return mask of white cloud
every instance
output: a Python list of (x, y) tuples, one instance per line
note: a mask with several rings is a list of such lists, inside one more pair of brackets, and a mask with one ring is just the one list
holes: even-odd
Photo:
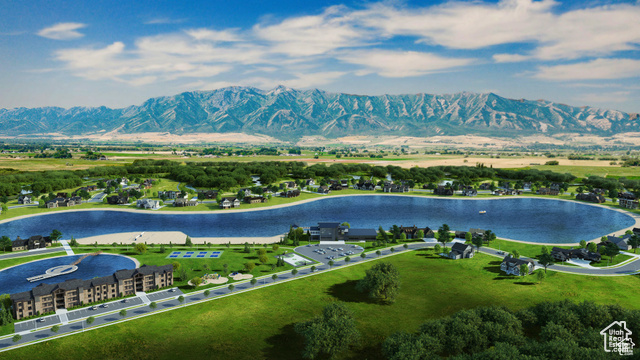
[(80, 23), (59, 23), (50, 27), (42, 29), (37, 34), (43, 37), (56, 40), (69, 40), (79, 38), (85, 35), (75, 30), (84, 28), (88, 25)]
[(628, 59), (596, 59), (591, 61), (565, 65), (547, 66), (540, 66), (534, 77), (547, 80), (565, 81), (568, 80), (592, 80), (615, 79), (640, 77), (640, 60)]
[(187, 34), (197, 40), (206, 40), (218, 42), (233, 42), (242, 41), (241, 37), (232, 31), (228, 30), (221, 31), (217, 31), (204, 28), (200, 28), (198, 29), (193, 29), (185, 31)]
[(277, 24), (271, 25), (256, 25), (253, 29), (256, 36), (271, 43), (273, 52), (283, 53), (293, 56), (309, 56), (325, 54), (336, 49), (363, 45), (370, 36), (366, 30), (359, 28), (354, 20), (349, 14), (350, 10), (342, 6), (333, 6), (326, 9), (321, 15), (296, 17), (287, 19)]
[(184, 19), (173, 19), (165, 17), (161, 17), (157, 18), (154, 18), (144, 22), (145, 25), (151, 25), (170, 24), (177, 24), (182, 23), (186, 20)]
[(472, 63), (474, 59), (456, 58), (448, 58), (429, 53), (410, 51), (368, 50), (356, 50), (339, 56), (339, 59), (345, 62), (365, 66), (364, 70), (356, 72), (357, 75), (364, 75), (374, 72), (384, 77), (406, 77), (419, 76), (435, 72), (440, 72), (449, 69), (466, 65)]
[(508, 54), (504, 53), (506, 54), (494, 54), (493, 56), (493, 60), (498, 63), (517, 62), (525, 61), (528, 60), (532, 59), (532, 56), (523, 55), (515, 54)]

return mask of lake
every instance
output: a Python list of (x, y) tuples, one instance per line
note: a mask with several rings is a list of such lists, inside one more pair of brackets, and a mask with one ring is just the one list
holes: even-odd
[[(307, 203), (278, 208), (243, 212), (226, 212), (168, 214), (148, 211), (133, 212), (105, 211), (58, 212), (20, 219), (0, 224), (0, 235), (6, 235), (13, 239), (19, 236), (24, 239), (37, 234), (45, 235), (56, 229), (61, 230), (64, 239), (77, 238), (121, 232), (165, 231), (181, 231), (192, 237), (259, 237), (274, 236), (288, 231), (290, 225), (310, 226), (322, 221), (349, 222), (353, 228), (388, 228), (393, 225), (429, 227), (435, 230), (445, 222), (454, 230), (467, 231), (471, 228), (490, 229), (500, 237), (525, 241), (545, 243), (576, 243), (583, 239), (590, 240), (633, 225), (636, 221), (631, 217), (618, 211), (576, 202), (537, 198), (504, 198), (492, 200), (469, 200), (446, 198), (377, 195), (361, 196), (329, 197)], [(486, 211), (484, 215), (479, 214), (480, 209)]]

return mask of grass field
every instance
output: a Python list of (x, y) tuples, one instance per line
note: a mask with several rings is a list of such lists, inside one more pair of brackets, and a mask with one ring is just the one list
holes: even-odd
[[(18, 258), (12, 258), (8, 259), (0, 260), (0, 270), (13, 266), (21, 264), (32, 261), (49, 258), (58, 256), (62, 256), (66, 254), (65, 251), (55, 252), (55, 253), (22, 257)], [(1, 289), (0, 292), (1, 295)]]
[(426, 320), (449, 315), (459, 310), (480, 306), (501, 305), (514, 309), (522, 308), (547, 300), (569, 299), (573, 301), (591, 300), (600, 304), (616, 304), (635, 309), (640, 308), (634, 289), (640, 284), (638, 276), (612, 277), (591, 277), (549, 272), (547, 279), (539, 284), (532, 283), (532, 279), (500, 275), (498, 259), (480, 254), (472, 259), (454, 261), (433, 256), (430, 251), (414, 251), (397, 255), (385, 260), (396, 265), (401, 275), (402, 286), (395, 305), (383, 305), (373, 302), (354, 290), (355, 282), (364, 276), (364, 272), (372, 263), (360, 264), (213, 301), (88, 332), (2, 353), (13, 360), (38, 358), (57, 359), (80, 358), (141, 359), (184, 359), (207, 358), (232, 359), (299, 359), (303, 341), (293, 332), (293, 323), (310, 319), (321, 312), (323, 306), (335, 301), (343, 301), (353, 312), (363, 337), (361, 344), (339, 359), (381, 359), (379, 343), (387, 336), (396, 331), (415, 331)]

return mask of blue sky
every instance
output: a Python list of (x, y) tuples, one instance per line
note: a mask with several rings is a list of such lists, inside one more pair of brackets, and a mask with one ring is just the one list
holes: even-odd
[(640, 113), (640, 1), (533, 1), (529, 0), (473, 1), (183, 1), (92, 2), (88, 1), (0, 1), (0, 108), (47, 106), (97, 106), (122, 107), (139, 104), (150, 97), (239, 85), (270, 89), (280, 84), (297, 89), (318, 88), (329, 91), (371, 95), (413, 93), (493, 92), (508, 98), (545, 99), (577, 106), (585, 105)]

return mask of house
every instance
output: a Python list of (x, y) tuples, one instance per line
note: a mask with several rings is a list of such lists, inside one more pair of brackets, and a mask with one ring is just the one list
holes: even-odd
[(53, 199), (46, 202), (45, 204), (47, 208), (51, 208), (66, 207), (74, 206), (81, 203), (81, 198), (79, 197), (65, 198), (59, 197), (57, 197)]
[(284, 197), (289, 198), (296, 197), (300, 196), (300, 190), (289, 190), (285, 192), (281, 192), (281, 196)]
[(467, 186), (467, 187), (463, 189), (462, 194), (465, 196), (471, 196), (469, 197), (477, 196), (478, 193), (477, 190), (470, 186)]
[(344, 188), (348, 188), (349, 186), (349, 181), (347, 180), (340, 180), (340, 185)]
[(239, 199), (235, 197), (226, 197), (221, 199), (220, 204), (219, 203), (220, 208), (225, 209), (240, 207), (240, 203), (241, 204)]
[(158, 193), (158, 197), (163, 198), (163, 197), (169, 199), (175, 199), (178, 197), (179, 193), (180, 192), (174, 191), (159, 191)]
[(119, 270), (111, 275), (86, 280), (72, 279), (60, 283), (48, 284), (43, 283), (26, 292), (10, 294), (12, 305), (13, 316), (18, 320), (23, 318), (55, 311), (59, 309), (64, 309), (120, 297), (162, 288), (173, 285), (173, 268), (171, 264), (160, 266), (150, 266), (144, 265), (140, 268), (129, 270)]
[(367, 190), (371, 191), (375, 190), (376, 185), (370, 181), (361, 181), (356, 184), (353, 185), (353, 189), (360, 190)]
[(410, 190), (409, 186), (406, 184), (402, 183), (400, 184), (385, 182), (383, 187), (383, 191), (386, 192), (398, 192), (402, 193), (409, 192)]
[(454, 190), (450, 188), (445, 188), (445, 186), (439, 185), (434, 191), (434, 195), (438, 195), (451, 196), (454, 194)]
[(309, 179), (305, 180), (305, 185), (309, 186), (311, 185), (315, 185), (315, 183), (314, 179)]
[(122, 177), (119, 181), (120, 185), (125, 186), (129, 183), (129, 179), (125, 178), (127, 177)]
[(468, 232), (464, 231), (455, 231), (455, 237), (461, 239), (466, 239), (466, 233)]
[(249, 188), (242, 188), (244, 189), (240, 189), (239, 192), (241, 191), (243, 192), (245, 197), (253, 195), (252, 194), (251, 189)]
[(115, 195), (108, 197), (107, 198), (107, 203), (113, 205), (119, 205), (128, 204), (129, 202), (129, 196), (125, 194), (123, 195)]
[(18, 236), (16, 240), (12, 241), (12, 251), (29, 250), (43, 248), (51, 246), (52, 242), (48, 236), (35, 235), (27, 239), (22, 239)]
[(156, 200), (147, 199), (145, 198), (146, 199), (141, 199), (137, 200), (136, 206), (141, 208), (148, 209), (156, 210), (160, 208), (160, 202)]
[(470, 228), (469, 232), (472, 234), (472, 238), (480, 237), (483, 238), (486, 232), (485, 230), (476, 228)]
[(632, 232), (637, 235), (640, 235), (640, 228), (633, 228)]
[(213, 190), (202, 190), (204, 191), (199, 191), (199, 193), (198, 197), (202, 199), (216, 199), (218, 194), (218, 192)]
[(151, 179), (147, 179), (143, 181), (142, 186), (145, 189), (149, 189), (151, 188), (153, 184), (153, 180)]
[(474, 254), (473, 247), (470, 245), (457, 242), (452, 245), (451, 250), (448, 255), (448, 257), (455, 260), (465, 258), (473, 258)]
[(616, 244), (621, 250), (628, 251), (631, 247), (629, 246), (628, 241), (630, 239), (631, 235), (625, 235), (621, 237), (609, 236), (607, 236), (607, 240), (604, 242), (610, 242)]
[(248, 196), (243, 199), (245, 203), (252, 204), (259, 203), (263, 203), (267, 202), (267, 198), (266, 198), (262, 196)]
[(598, 253), (591, 252), (585, 249), (580, 248), (576, 249), (566, 249), (555, 247), (553, 247), (550, 253), (556, 261), (563, 262), (574, 258), (579, 259), (598, 262), (601, 260), (601, 255)]
[(576, 195), (576, 200), (580, 200), (585, 201), (596, 203), (603, 203), (606, 201), (604, 196), (602, 195), (591, 192), (592, 193), (581, 193)]
[(312, 241), (372, 241), (376, 240), (377, 232), (375, 229), (367, 229), (351, 228), (341, 225), (337, 222), (320, 222), (317, 226), (313, 226), (308, 229)]
[(333, 182), (335, 183), (331, 183), (329, 189), (331, 190), (338, 191), (343, 189), (343, 187), (337, 182)]
[(318, 193), (322, 194), (326, 194), (330, 193), (330, 191), (328, 187), (326, 186), (320, 186), (318, 189)]
[(531, 260), (520, 259), (514, 258), (508, 255), (502, 261), (500, 269), (508, 274), (520, 276), (520, 266), (525, 263), (529, 269), (529, 274), (535, 270), (535, 263)]
[(504, 195), (505, 193), (506, 192), (502, 189), (497, 189), (493, 191), (493, 195), (500, 196)]
[(559, 195), (559, 190), (550, 188), (548, 188), (542, 187), (544, 188), (540, 188), (537, 190), (537, 194), (542, 195)]
[(18, 199), (18, 204), (22, 204), (27, 205), (25, 204), (30, 204), (32, 203), (32, 199), (31, 195), (20, 195)]
[(619, 204), (621, 207), (631, 209), (638, 209), (639, 201), (638, 203), (637, 197), (632, 193), (626, 192), (622, 193), (622, 192), (618, 194)]
[(60, 192), (56, 194), (56, 198), (67, 198), (68, 196), (68, 194), (63, 192)]
[(177, 198), (174, 202), (174, 207), (180, 207), (197, 206), (198, 202), (197, 200), (189, 200), (185, 198)]
[(408, 239), (412, 239), (416, 238), (418, 231), (422, 230), (426, 238), (427, 232), (431, 230), (427, 227), (423, 228), (418, 228), (415, 224), (411, 227), (403, 227), (401, 224), (400, 228), (400, 232), (406, 234), (406, 235)]
[(480, 189), (478, 190), (490, 190), (491, 186), (491, 183), (484, 183), (480, 184), (478, 188)]
[(281, 183), (280, 186), (281, 189), (295, 189), (296, 187), (296, 183), (293, 181), (288, 181)]

